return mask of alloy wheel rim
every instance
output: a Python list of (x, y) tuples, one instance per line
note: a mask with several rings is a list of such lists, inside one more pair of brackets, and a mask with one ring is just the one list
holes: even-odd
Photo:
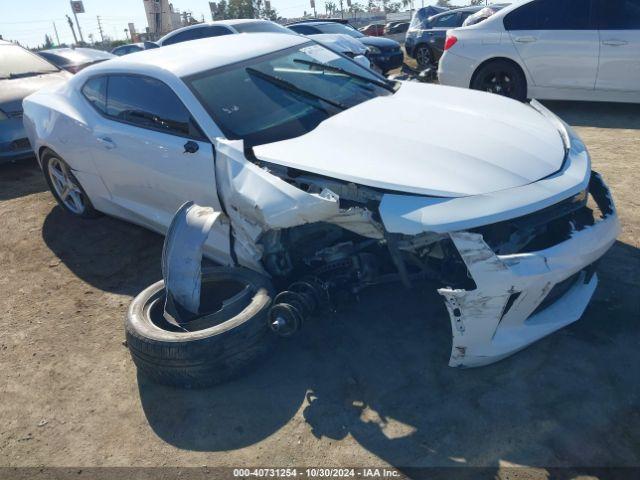
[(421, 47), (418, 51), (417, 53), (417, 57), (418, 63), (422, 66), (428, 66), (431, 62), (431, 55), (429, 50), (425, 47)]
[(514, 90), (514, 83), (510, 75), (504, 72), (494, 72), (487, 75), (484, 80), (482, 87), (482, 90), (492, 93), (504, 96), (511, 97)]
[(55, 191), (62, 202), (69, 210), (78, 215), (84, 213), (86, 207), (81, 189), (74, 180), (68, 166), (58, 158), (51, 158), (48, 164), (48, 173)]

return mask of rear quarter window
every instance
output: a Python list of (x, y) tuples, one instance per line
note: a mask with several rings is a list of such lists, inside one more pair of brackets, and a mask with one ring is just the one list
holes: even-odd
[(98, 110), (104, 114), (106, 111), (106, 99), (107, 77), (103, 76), (90, 79), (86, 82), (81, 91), (85, 98)]

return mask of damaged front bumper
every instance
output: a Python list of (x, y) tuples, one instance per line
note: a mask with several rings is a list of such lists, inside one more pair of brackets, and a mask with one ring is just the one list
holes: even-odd
[(620, 231), (620, 225), (611, 196), (601, 177), (595, 172), (591, 179), (591, 194), (602, 214), (594, 224), (573, 232), (569, 238), (554, 246), (535, 252), (507, 255), (496, 255), (479, 233), (457, 232), (449, 234), (477, 287), (471, 291), (446, 288), (438, 290), (445, 299), (451, 320), (453, 336), (452, 350), (449, 365), (455, 367), (474, 367), (486, 365), (505, 358), (547, 335), (578, 320), (586, 308), (597, 286), (597, 277), (592, 267), (614, 243)]

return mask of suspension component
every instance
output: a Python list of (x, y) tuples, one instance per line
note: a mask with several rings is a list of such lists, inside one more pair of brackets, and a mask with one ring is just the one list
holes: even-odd
[(325, 285), (317, 278), (309, 277), (291, 284), (288, 289), (278, 294), (275, 298), (268, 316), (268, 326), (275, 333), (280, 336), (289, 337), (296, 333), (302, 326), (305, 320), (319, 309), (324, 304), (328, 302), (328, 295)]

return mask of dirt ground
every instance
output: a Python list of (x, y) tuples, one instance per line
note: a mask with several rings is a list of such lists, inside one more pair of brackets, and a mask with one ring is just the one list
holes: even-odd
[(640, 466), (640, 106), (551, 102), (547, 105), (576, 127), (590, 149), (595, 167), (612, 187), (623, 225), (623, 234), (601, 264), (600, 287), (582, 320), (502, 362), (481, 369), (458, 370), (447, 367), (451, 330), (444, 306), (430, 285), (407, 292), (400, 287), (370, 290), (344, 312), (308, 323), (298, 338), (280, 343), (277, 352), (250, 375), (216, 388), (200, 391), (182, 391), (153, 385), (138, 376), (124, 344), (123, 319), (131, 298), (160, 277), (161, 236), (108, 217), (90, 221), (76, 220), (57, 207), (34, 162), (0, 166), (0, 465), (9, 466), (322, 466), (484, 466), (497, 469), (510, 465), (543, 466)]

